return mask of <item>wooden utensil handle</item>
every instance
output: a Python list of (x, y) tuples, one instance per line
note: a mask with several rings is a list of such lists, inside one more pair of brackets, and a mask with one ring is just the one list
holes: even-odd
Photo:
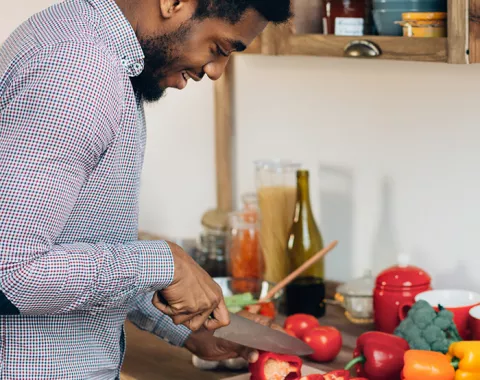
[(328, 253), (330, 251), (339, 243), (335, 240), (326, 247), (317, 253), (305, 262), (299, 267), (295, 270), (277, 284), (268, 292), (266, 296), (261, 299), (260, 302), (263, 302), (271, 299), (277, 292), (285, 287), (294, 280), (302, 273), (309, 268)]

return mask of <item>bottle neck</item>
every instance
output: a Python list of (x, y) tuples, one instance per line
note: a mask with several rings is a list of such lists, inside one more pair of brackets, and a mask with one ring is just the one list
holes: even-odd
[(297, 172), (297, 209), (298, 207), (297, 213), (307, 213), (311, 212), (311, 208), (309, 188), (309, 174), (307, 170), (302, 170)]

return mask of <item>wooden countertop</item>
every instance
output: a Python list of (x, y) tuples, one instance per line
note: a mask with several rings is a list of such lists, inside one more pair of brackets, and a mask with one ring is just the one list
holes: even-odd
[[(127, 344), (125, 360), (122, 370), (121, 380), (220, 380), (236, 374), (232, 372), (212, 371), (201, 371), (193, 367), (191, 360), (191, 354), (185, 349), (173, 347), (152, 334), (140, 330), (127, 321), (126, 326), (126, 334)], [(361, 326), (350, 323), (343, 314), (343, 309), (335, 305), (327, 305), (327, 315), (319, 320), (322, 325), (336, 326), (342, 332), (343, 342), (343, 347), (340, 353), (332, 363), (313, 363), (306, 361), (310, 365), (325, 371), (329, 371), (333, 369), (342, 369), (351, 358), (357, 337), (363, 332), (374, 329), (372, 325)], [(281, 323), (283, 318), (278, 318)]]

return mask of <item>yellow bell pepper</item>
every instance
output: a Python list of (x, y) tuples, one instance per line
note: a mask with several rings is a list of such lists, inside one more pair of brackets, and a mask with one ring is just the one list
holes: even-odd
[(480, 380), (480, 341), (459, 341), (451, 344), (446, 355), (451, 361), (454, 368), (458, 368), (455, 375), (455, 380)]

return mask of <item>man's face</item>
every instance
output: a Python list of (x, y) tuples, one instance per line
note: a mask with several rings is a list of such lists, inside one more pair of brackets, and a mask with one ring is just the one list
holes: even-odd
[(138, 38), (145, 54), (145, 68), (141, 75), (132, 79), (132, 83), (136, 91), (140, 93), (145, 101), (156, 101), (163, 95), (166, 88), (171, 87), (181, 89), (185, 88), (189, 79), (199, 81), (205, 74), (212, 80), (218, 79), (223, 73), (231, 53), (245, 49), (266, 26), (267, 22), (258, 12), (248, 9), (238, 23), (233, 25), (224, 20), (215, 18), (200, 20), (191, 20), (196, 8), (196, 2), (188, 0), (160, 0), (160, 7), (144, 8), (145, 15), (141, 15), (139, 24), (136, 29)]

